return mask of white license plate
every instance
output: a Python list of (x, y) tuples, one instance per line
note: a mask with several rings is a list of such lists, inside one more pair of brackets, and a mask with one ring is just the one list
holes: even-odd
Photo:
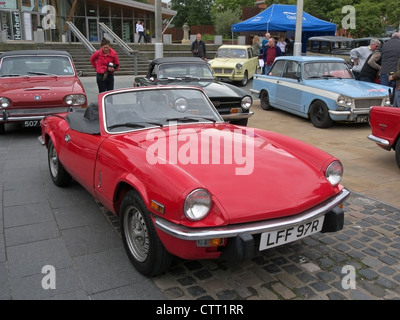
[(261, 239), (259, 249), (260, 251), (284, 244), (289, 243), (308, 236), (321, 231), (323, 226), (324, 216), (322, 216), (317, 219), (300, 225), (285, 229), (270, 232), (266, 232), (261, 234)]
[(359, 116), (356, 118), (356, 122), (359, 123), (364, 123), (369, 122), (369, 116), (367, 115), (363, 116)]

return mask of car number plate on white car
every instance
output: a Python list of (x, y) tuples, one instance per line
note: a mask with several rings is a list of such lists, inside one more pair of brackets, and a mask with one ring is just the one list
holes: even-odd
[(323, 226), (324, 216), (321, 217), (309, 222), (296, 226), (285, 229), (262, 233), (259, 248), (260, 251), (284, 244), (292, 242), (318, 232), (321, 231)]
[(356, 121), (358, 123), (364, 123), (369, 122), (369, 116), (367, 115), (363, 115), (365, 116), (357, 116)]

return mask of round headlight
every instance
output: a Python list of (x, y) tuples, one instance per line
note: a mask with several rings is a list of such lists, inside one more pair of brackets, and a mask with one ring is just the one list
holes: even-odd
[(343, 167), (341, 163), (342, 162), (335, 160), (337, 161), (333, 161), (328, 167), (326, 171), (325, 175), (327, 179), (331, 184), (333, 186), (335, 186), (339, 184), (343, 175)]
[(241, 70), (242, 70), (243, 66), (241, 63), (237, 63), (236, 65), (236, 69)]
[(70, 106), (78, 106), (83, 105), (86, 103), (86, 99), (85, 95), (78, 94), (76, 95), (67, 95), (64, 99), (65, 103)]
[(251, 107), (252, 103), (252, 98), (250, 96), (246, 96), (242, 99), (241, 104), (242, 108), (245, 109), (249, 109)]
[(337, 99), (337, 103), (339, 106), (350, 107), (351, 107), (353, 103), (353, 99), (348, 97), (346, 97), (342, 95), (340, 95)]
[(175, 109), (180, 112), (185, 112), (187, 110), (188, 106), (187, 100), (184, 98), (178, 98), (175, 102)]
[(384, 103), (385, 106), (390, 106), (391, 105), (390, 101), (390, 97), (386, 97)]
[(184, 205), (184, 212), (187, 218), (191, 220), (196, 221), (203, 219), (210, 211), (212, 205), (212, 201), (211, 196), (207, 190), (203, 189), (197, 189), (193, 191), (186, 197)]
[(11, 103), (10, 99), (9, 99), (5, 97), (0, 97), (0, 108), (5, 108), (9, 107)]

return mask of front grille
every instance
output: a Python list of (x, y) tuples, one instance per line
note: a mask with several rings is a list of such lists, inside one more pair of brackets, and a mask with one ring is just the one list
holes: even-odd
[(382, 104), (382, 99), (358, 99), (360, 100), (355, 100), (355, 108), (357, 109), (361, 109), (368, 108), (368, 109), (373, 106), (381, 106)]
[(229, 69), (215, 68), (214, 71), (215, 73), (222, 74), (231, 74), (233, 71), (233, 69)]

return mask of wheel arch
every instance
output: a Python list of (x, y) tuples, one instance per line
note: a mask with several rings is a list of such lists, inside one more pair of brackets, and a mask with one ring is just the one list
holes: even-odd
[(121, 204), (125, 196), (128, 192), (133, 191), (137, 193), (141, 197), (147, 208), (149, 211), (149, 198), (146, 190), (143, 184), (138, 180), (133, 177), (132, 176), (129, 180), (125, 180), (121, 181), (117, 184), (114, 192), (113, 201), (113, 206), (115, 214), (119, 217), (120, 213)]
[(307, 116), (307, 118), (310, 119), (310, 114), (311, 106), (315, 103), (320, 102), (325, 104), (328, 109), (329, 110), (330, 110), (328, 102), (323, 99), (322, 99), (319, 97), (315, 98), (313, 98), (311, 102), (307, 104), (306, 103), (307, 109), (306, 111), (305, 109)]

